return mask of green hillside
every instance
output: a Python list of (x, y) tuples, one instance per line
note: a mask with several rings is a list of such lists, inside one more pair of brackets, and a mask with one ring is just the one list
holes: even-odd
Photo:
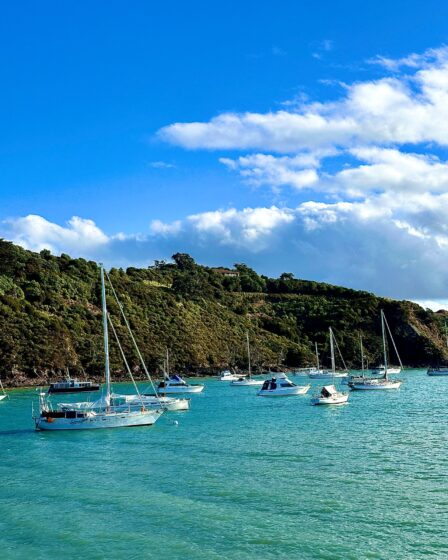
[[(318, 341), (323, 360), (328, 363), (327, 329), (331, 325), (334, 329), (347, 365), (359, 366), (358, 336), (363, 335), (367, 358), (371, 364), (381, 362), (380, 308), (384, 309), (405, 365), (422, 366), (448, 358), (444, 342), (444, 314), (425, 310), (413, 303), (379, 298), (369, 293), (294, 278), (291, 274), (282, 274), (277, 280), (261, 276), (243, 264), (234, 265), (237, 275), (230, 276), (226, 269), (212, 269), (198, 265), (188, 255), (176, 254), (173, 263), (158, 262), (145, 269), (111, 269), (110, 277), (121, 300), (143, 355), (151, 371), (158, 373), (166, 347), (170, 347), (171, 363), (176, 369), (193, 373), (213, 373), (226, 366), (246, 367), (245, 332), (249, 330), (255, 368), (262, 369), (284, 365), (294, 367), (314, 364), (314, 341)], [(67, 367), (74, 376), (86, 371), (90, 377), (102, 375), (102, 337), (100, 315), (99, 271), (96, 263), (63, 255), (55, 258), (46, 250), (36, 254), (0, 239), (0, 377), (10, 385), (43, 383), (62, 375)], [(109, 296), (108, 305), (125, 350), (138, 375), (138, 363), (114, 300)], [(113, 341), (111, 347), (111, 365), (115, 374), (120, 375), (124, 369)]]

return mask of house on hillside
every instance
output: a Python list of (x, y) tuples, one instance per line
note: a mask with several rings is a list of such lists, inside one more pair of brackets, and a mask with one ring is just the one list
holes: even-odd
[(216, 267), (218, 268), (212, 268), (213, 271), (228, 277), (237, 277), (239, 276), (239, 272), (235, 270), (230, 269), (221, 267)]

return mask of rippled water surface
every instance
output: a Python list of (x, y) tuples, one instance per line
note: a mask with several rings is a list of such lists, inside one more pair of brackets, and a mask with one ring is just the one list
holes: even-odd
[(429, 378), (421, 369), (404, 373), (405, 382), (399, 391), (351, 393), (349, 405), (337, 408), (311, 407), (309, 401), (310, 395), (279, 399), (256, 398), (256, 388), (230, 386), (215, 380), (208, 380), (203, 395), (193, 395), (191, 412), (166, 414), (152, 427), (53, 433), (34, 432), (31, 419), (32, 390), (11, 391), (11, 399), (0, 403), (0, 558), (5, 559), (53, 559), (57, 558), (118, 559), (156, 558), (171, 559), (393, 559), (448, 558), (448, 378)]

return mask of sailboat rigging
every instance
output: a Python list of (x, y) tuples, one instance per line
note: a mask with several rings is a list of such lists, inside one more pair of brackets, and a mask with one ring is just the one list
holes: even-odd
[(103, 336), (105, 384), (103, 397), (94, 403), (76, 403), (53, 407), (46, 393), (39, 393), (39, 414), (33, 416), (37, 430), (69, 430), (111, 428), (150, 425), (155, 423), (163, 412), (163, 409), (148, 409), (142, 400), (137, 408), (130, 405), (126, 406), (115, 406), (112, 399), (109, 348), (109, 335), (108, 324), (110, 320), (108, 313), (106, 300), (105, 273), (103, 266), (100, 267)]
[(353, 390), (383, 390), (398, 389), (401, 385), (402, 381), (397, 379), (390, 379), (388, 376), (391, 372), (396, 373), (396, 368), (388, 368), (388, 358), (386, 338), (388, 332), (401, 367), (398, 372), (402, 370), (402, 363), (394, 340), (383, 310), (381, 310), (382, 343), (384, 366), (384, 370), (381, 377), (366, 377), (363, 369), (362, 377), (356, 376), (351, 377), (348, 383), (349, 387)]

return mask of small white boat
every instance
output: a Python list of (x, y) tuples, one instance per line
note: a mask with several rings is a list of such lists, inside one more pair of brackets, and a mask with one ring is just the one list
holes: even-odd
[(348, 393), (338, 391), (334, 385), (328, 385), (322, 387), (320, 393), (312, 397), (311, 404), (316, 405), (341, 405), (347, 403), (349, 397)]
[(439, 366), (441, 367), (432, 367), (428, 368), (427, 373), (428, 376), (448, 376), (448, 367), (444, 366), (445, 367)]
[(311, 385), (299, 386), (291, 382), (284, 373), (281, 373), (268, 380), (264, 381), (263, 385), (258, 393), (258, 396), (271, 397), (280, 397), (302, 395), (307, 393)]
[(228, 370), (225, 370), (218, 376), (220, 381), (235, 381), (245, 376), (235, 374)]
[[(337, 390), (334, 384), (323, 386), (320, 391), (320, 392), (314, 395), (311, 400), (311, 405), (338, 405), (345, 404), (348, 400), (350, 394)], [(329, 327), (330, 348), (331, 356), (331, 376), (334, 380), (335, 377), (346, 377), (348, 373), (346, 366), (340, 351), (332, 329), (333, 328)], [(339, 355), (344, 367), (344, 371), (345, 375), (336, 375), (335, 344), (338, 350)], [(316, 346), (316, 355), (318, 359), (317, 346)], [(319, 363), (318, 368), (319, 370)]]
[(158, 384), (157, 389), (157, 393), (165, 395), (170, 394), (174, 394), (201, 393), (204, 389), (205, 386), (202, 384), (188, 384), (183, 380), (181, 376), (176, 374), (171, 376)]
[(256, 379), (252, 378), (251, 371), (251, 361), (250, 348), (249, 335), (246, 331), (247, 352), (248, 358), (248, 372), (247, 376), (243, 375), (239, 376), (236, 380), (231, 381), (231, 386), (260, 386), (264, 384), (264, 380)]
[(53, 408), (49, 396), (45, 393), (39, 393), (39, 410), (37, 415), (32, 414), (36, 429), (49, 431), (64, 430), (99, 429), (138, 426), (146, 426), (154, 424), (163, 413), (163, 409), (154, 410), (147, 408), (143, 404), (138, 408), (129, 406), (125, 407), (113, 407), (111, 400), (111, 383), (109, 357), (108, 320), (113, 330), (113, 325), (109, 318), (106, 305), (105, 274), (103, 266), (101, 266), (101, 288), (102, 310), (105, 363), (105, 394), (100, 400), (103, 406), (83, 409), (72, 406), (68, 408)]

